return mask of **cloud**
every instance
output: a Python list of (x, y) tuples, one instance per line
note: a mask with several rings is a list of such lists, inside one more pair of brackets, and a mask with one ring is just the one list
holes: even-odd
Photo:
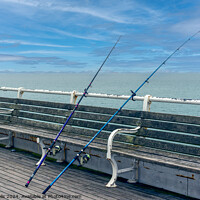
[[(26, 0), (4, 0), (4, 2), (8, 2), (18, 4), (25, 6), (32, 7), (42, 10), (57, 12), (80, 14), (83, 18), (85, 14), (85, 16), (92, 17), (111, 22), (123, 24), (143, 24), (154, 23), (162, 19), (162, 14), (160, 10), (157, 10), (145, 5), (144, 3), (142, 4), (137, 1), (133, 1), (129, 0), (125, 1), (96, 1), (96, 4), (92, 1), (62, 1), (56, 2), (49, 0), (44, 1), (38, 0), (34, 0), (30, 1)], [(109, 8), (112, 6), (112, 9)]]
[(172, 25), (171, 29), (172, 31), (177, 32), (183, 34), (193, 34), (198, 31), (200, 31), (200, 17), (192, 19), (188, 20), (185, 20), (177, 23), (173, 25)]
[[(12, 38), (1, 38), (0, 43), (0, 49), (2, 53), (0, 59), (1, 62), (11, 62), (15, 63), (35, 65), (38, 63), (44, 63), (52, 67), (52, 65), (58, 65), (62, 66), (67, 65), (81, 66), (82, 62), (86, 62), (91, 69), (98, 60), (107, 54), (119, 35), (123, 36), (108, 61), (114, 72), (116, 68), (122, 71), (126, 68), (128, 70), (133, 68), (129, 67), (133, 64), (139, 71), (141, 65), (145, 70), (145, 65), (151, 66), (154, 61), (158, 61), (164, 59), (178, 47), (182, 42), (199, 29), (200, 25), (199, 10), (200, 3), (187, 0), (178, 2), (173, 0), (165, 1), (113, 0), (99, 0), (95, 1), (91, 0), (61, 0), (57, 1), (51, 0), (2, 0), (0, 7), (0, 25), (2, 34), (8, 33)], [(185, 56), (188, 60), (192, 57), (198, 60), (198, 46), (199, 38), (195, 36), (195, 40), (184, 46), (176, 56), (182, 58)], [(78, 59), (81, 63), (75, 62)], [(72, 47), (74, 49), (64, 49)], [(68, 56), (68, 60), (64, 59)]]
[(30, 6), (38, 6), (39, 4), (39, 2), (33, 0), (33, 1), (19, 0), (3, 0), (1, 1), (8, 2), (19, 4)]
[[(91, 3), (85, 6), (85, 4), (80, 2), (75, 3), (72, 1), (73, 3), (65, 3), (53, 5), (48, 9), (56, 10), (64, 12), (69, 12), (76, 13), (84, 15), (87, 15), (107, 21), (122, 24), (138, 24), (138, 25), (151, 23), (155, 23), (161, 20), (162, 19), (162, 15), (161, 11), (153, 9), (148, 7), (143, 4), (138, 3), (138, 1), (111, 1), (109, 2), (105, 1), (101, 1), (101, 3), (98, 2), (95, 6)], [(112, 6), (112, 9), (110, 9), (110, 6)]]
[(2, 54), (0, 54), (0, 62), (7, 62), (14, 61), (18, 61), (22, 60), (22, 57), (21, 56), (17, 56)]
[(81, 35), (73, 33), (72, 33), (65, 31), (54, 28), (48, 28), (46, 29), (52, 32), (67, 36), (76, 38), (90, 40), (101, 41), (105, 39), (105, 37), (103, 36), (101, 36), (97, 34), (91, 33), (93, 34), (87, 35)]
[(65, 12), (71, 12), (75, 13), (84, 14), (99, 18), (104, 19), (104, 20), (113, 22), (126, 24), (133, 23), (131, 22), (132, 20), (130, 19), (125, 17), (119, 16), (113, 13), (103, 12), (102, 13), (102, 9), (93, 8), (93, 9), (85, 7), (70, 7), (72, 6), (65, 7), (57, 6), (53, 8), (53, 9)]
[(61, 55), (73, 57), (88, 57), (88, 54), (84, 52), (72, 51), (59, 51), (51, 50), (53, 51), (49, 50), (28, 50), (26, 51), (20, 51), (16, 54), (24, 55), (25, 54), (33, 54), (46, 55), (50, 54), (49, 55), (55, 54), (53, 55), (59, 55), (59, 56)]
[[(21, 5), (34, 7), (46, 10), (46, 9), (50, 10), (74, 13), (84, 14), (110, 21), (116, 22), (119, 23), (129, 23), (127, 18), (122, 19), (124, 18), (123, 17), (115, 15), (112, 13), (106, 12), (102, 12), (102, 10), (103, 9), (94, 7), (78, 6), (74, 5), (74, 2), (62, 2), (62, 1), (58, 3), (58, 1), (56, 4), (51, 1), (45, 1), (45, 3), (42, 2), (44, 1), (35, 1), (17, 0), (4, 0), (4, 2), (8, 2), (17, 4), (21, 4)], [(81, 3), (79, 4), (78, 2), (76, 3), (80, 5)]]
[(54, 44), (40, 43), (30, 42), (19, 40), (0, 40), (0, 43), (5, 44), (9, 44), (20, 45), (24, 45), (39, 46), (51, 47), (66, 48), (70, 47), (72, 46), (60, 45)]
[(61, 66), (69, 67), (71, 66), (80, 67), (86, 64), (84, 63), (69, 61), (68, 60), (57, 57), (30, 57), (20, 56), (5, 54), (0, 54), (0, 62), (14, 62), (18, 64), (29, 65), (37, 65), (41, 63), (48, 64), (48, 65)]

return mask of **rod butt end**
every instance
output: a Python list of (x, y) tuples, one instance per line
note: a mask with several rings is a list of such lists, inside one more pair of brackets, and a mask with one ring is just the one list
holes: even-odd
[(25, 185), (25, 187), (28, 187), (30, 182), (28, 181)]
[(50, 184), (42, 193), (42, 194), (46, 194), (46, 192), (51, 188)]

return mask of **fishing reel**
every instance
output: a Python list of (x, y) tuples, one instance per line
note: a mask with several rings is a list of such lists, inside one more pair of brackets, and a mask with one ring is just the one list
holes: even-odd
[(54, 156), (62, 150), (62, 148), (58, 145), (57, 145), (53, 147), (52, 150), (52, 155)]
[(90, 159), (92, 157), (88, 154), (83, 155), (85, 156), (80, 156), (80, 159), (78, 156), (77, 160), (79, 163), (78, 167), (80, 167), (87, 163)]
[[(57, 145), (53, 147), (50, 152), (51, 153), (49, 154), (54, 156), (62, 150), (62, 148), (58, 145)], [(46, 147), (42, 148), (45, 149), (49, 149)]]
[(132, 94), (132, 99), (131, 97), (132, 101), (136, 101), (134, 99), (134, 96), (136, 96), (136, 93), (131, 90), (130, 90)]

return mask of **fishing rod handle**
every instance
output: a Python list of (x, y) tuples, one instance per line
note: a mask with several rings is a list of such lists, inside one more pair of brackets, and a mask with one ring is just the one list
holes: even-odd
[(35, 174), (33, 173), (25, 185), (25, 187), (28, 187)]
[(51, 187), (51, 185), (49, 185), (42, 193), (42, 194), (46, 194), (46, 193)]
[(55, 139), (48, 149), (46, 153), (37, 167), (29, 179), (25, 185), (25, 187), (28, 187), (30, 183), (34, 177), (40, 167), (49, 153), (54, 145), (55, 143)]

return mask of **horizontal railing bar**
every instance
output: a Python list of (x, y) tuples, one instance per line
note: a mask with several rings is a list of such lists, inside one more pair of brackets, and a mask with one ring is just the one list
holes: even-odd
[(58, 95), (56, 94), (63, 95), (71, 95), (72, 92), (58, 91), (47, 90), (37, 89), (32, 89), (18, 88), (2, 87), (0, 87), (0, 90), (5, 91), (14, 91), (18, 92), (20, 89), (20, 93), (21, 92), (38, 93), (50, 94), (54, 94)]
[[(53, 94), (58, 95), (73, 95), (79, 97), (77, 96), (82, 96), (83, 94), (82, 92), (74, 91), (69, 92), (63, 91), (44, 90), (40, 89), (32, 89), (18, 88), (4, 87), (0, 87), (0, 90), (5, 91), (14, 91), (24, 93), (24, 92), (33, 93)], [(152, 102), (161, 102), (170, 103), (187, 104), (200, 105), (200, 99), (195, 100), (191, 99), (185, 99), (169, 98), (151, 97), (148, 99)], [(129, 95), (123, 95), (107, 94), (89, 93), (85, 96), (89, 97), (100, 98), (116, 99), (127, 100), (129, 97)], [(140, 101), (144, 101), (144, 99), (145, 97), (138, 96), (134, 96), (134, 100)]]

